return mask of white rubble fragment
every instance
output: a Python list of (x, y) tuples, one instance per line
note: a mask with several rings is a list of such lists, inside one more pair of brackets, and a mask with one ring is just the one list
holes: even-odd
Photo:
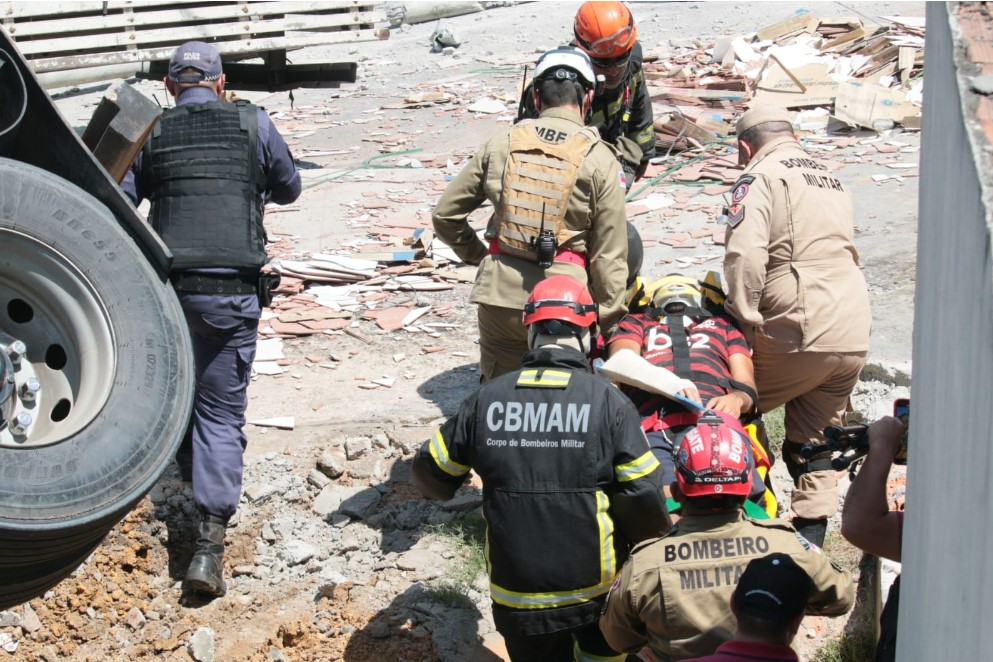
[(468, 111), (473, 112), (491, 114), (503, 113), (506, 109), (504, 102), (493, 99), (483, 99), (470, 104), (467, 108)]
[(289, 430), (293, 430), (295, 425), (295, 417), (291, 416), (284, 416), (265, 419), (258, 419), (248, 422), (252, 425), (259, 427), (265, 427)]
[(215, 654), (214, 637), (214, 633), (212, 629), (208, 627), (201, 627), (192, 635), (188, 644), (188, 651), (191, 657), (198, 662), (213, 662)]

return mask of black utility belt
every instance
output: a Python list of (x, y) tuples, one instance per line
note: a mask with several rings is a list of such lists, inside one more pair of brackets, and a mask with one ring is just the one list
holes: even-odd
[(209, 294), (257, 294), (259, 275), (249, 276), (243, 276), (239, 275), (229, 276), (203, 275), (197, 274), (177, 274), (170, 277), (175, 290), (182, 292), (191, 292)]

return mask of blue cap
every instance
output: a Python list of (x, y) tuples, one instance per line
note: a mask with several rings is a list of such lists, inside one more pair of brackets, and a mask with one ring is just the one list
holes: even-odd
[[(216, 49), (207, 43), (199, 41), (189, 41), (178, 47), (170, 58), (168, 70), (168, 75), (171, 80), (181, 83), (194, 83), (217, 80), (222, 73), (222, 65), (220, 55)], [(200, 71), (200, 75), (188, 73), (184, 75), (182, 72), (191, 68)]]

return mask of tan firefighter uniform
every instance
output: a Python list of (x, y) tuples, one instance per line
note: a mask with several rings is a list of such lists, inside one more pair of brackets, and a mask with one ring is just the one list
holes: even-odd
[[(600, 140), (574, 136), (585, 128), (580, 117), (573, 109), (549, 108), (538, 119), (519, 123), (489, 140), (444, 191), (431, 217), (436, 234), (465, 262), (480, 265), (470, 301), (479, 304), (480, 370), (485, 380), (518, 369), (523, 355), (528, 351), (526, 331), (520, 318), (530, 292), (538, 281), (562, 273), (588, 285), (598, 308), (600, 331), (611, 332), (625, 312), (624, 301), (627, 273), (627, 233), (621, 167), (615, 149)], [(559, 246), (553, 266), (543, 270), (534, 259), (522, 257), (529, 232), (534, 233), (543, 228), (554, 232)], [(469, 225), (467, 216), (489, 199), (495, 209), (486, 227), (484, 244)], [(512, 153), (529, 153), (508, 169), (513, 139), (518, 146)], [(539, 183), (528, 183), (522, 173), (539, 172)], [(547, 156), (531, 148), (546, 142)], [(564, 163), (561, 176), (551, 172)], [(548, 187), (553, 185), (559, 190), (553, 195)], [(579, 168), (567, 165), (571, 157)], [(557, 156), (551, 152), (561, 147)]]
[[(732, 189), (724, 265), (728, 297), (725, 307), (738, 321), (752, 345), (756, 384), (763, 413), (785, 404), (785, 439), (796, 444), (823, 441), (822, 430), (829, 425), (843, 425), (848, 400), (866, 358), (871, 321), (867, 289), (853, 241), (853, 211), (851, 194), (822, 163), (811, 158), (793, 138), (785, 137), (772, 140), (757, 152)], [(838, 499), (837, 475), (823, 457), (813, 460), (803, 475), (795, 476), (797, 486), (790, 508), (794, 516), (812, 519), (827, 518), (836, 511)], [(788, 460), (795, 470), (802, 458), (794, 453)]]
[(815, 588), (807, 608), (807, 614), (838, 615), (846, 613), (854, 604), (854, 589), (850, 573), (835, 566), (820, 549), (800, 537), (788, 523), (782, 520), (752, 520), (738, 511), (704, 516), (688, 515), (681, 518), (666, 536), (636, 546), (610, 591), (600, 621), (600, 628), (611, 648), (633, 654), (648, 645), (656, 662), (665, 662), (709, 655), (722, 643), (733, 638), (736, 622), (730, 607), (731, 594), (749, 561), (776, 552), (787, 553), (811, 577)]

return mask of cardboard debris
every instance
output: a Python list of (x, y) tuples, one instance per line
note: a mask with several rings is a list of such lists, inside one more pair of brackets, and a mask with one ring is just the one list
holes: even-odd
[(815, 26), (819, 23), (818, 19), (811, 13), (801, 10), (805, 13), (799, 13), (791, 17), (779, 22), (761, 29), (756, 32), (756, 38), (761, 41), (773, 41), (789, 35), (808, 30), (812, 25)]
[(762, 81), (758, 82), (753, 99), (749, 102), (749, 106), (773, 105), (785, 108), (795, 108), (833, 104), (837, 91), (838, 84), (828, 73), (828, 65), (824, 63), (812, 63), (788, 70), (777, 60), (769, 66)]
[(834, 116), (846, 123), (871, 129), (875, 128), (875, 122), (882, 120), (889, 120), (895, 123), (903, 124), (910, 118), (920, 114), (920, 109), (906, 100), (906, 95), (902, 91), (885, 88), (877, 85), (855, 82), (847, 82), (839, 85)]

